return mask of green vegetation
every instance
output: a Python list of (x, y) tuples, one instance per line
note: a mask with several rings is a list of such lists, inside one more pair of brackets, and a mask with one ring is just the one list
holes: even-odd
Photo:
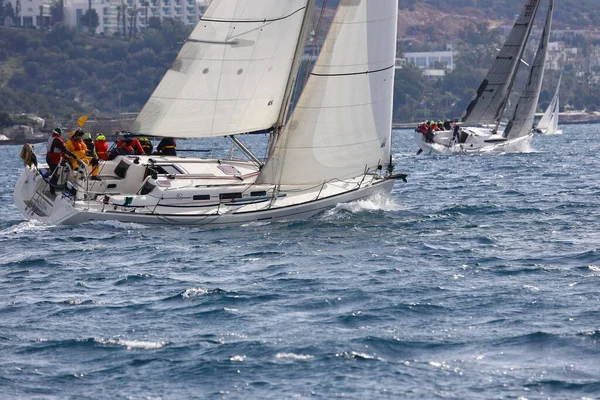
[[(13, 114), (34, 113), (40, 116), (74, 120), (72, 116), (110, 114), (121, 112), (139, 112), (171, 63), (191, 29), (180, 22), (167, 19), (162, 21), (152, 18), (149, 29), (133, 37), (134, 29), (109, 37), (80, 34), (60, 24), (54, 25), (50, 31), (0, 27), (0, 111)], [(427, 80), (419, 69), (408, 66), (397, 71), (394, 118), (399, 121), (460, 117), (490, 65), (500, 44), (498, 34), (482, 23), (462, 28), (456, 39), (444, 38), (426, 43), (433, 50), (442, 49), (446, 43), (453, 41), (460, 54), (455, 61), (456, 69), (442, 80), (436, 81)], [(578, 66), (567, 64), (564, 68), (563, 84), (561, 90), (561, 104), (576, 109), (598, 110), (600, 106), (600, 85), (591, 73), (581, 74)], [(473, 0), (425, 0), (430, 4), (441, 8), (475, 6), (485, 9), (493, 4), (496, 12), (510, 9), (513, 19), (515, 10), (514, 0), (481, 1)], [(544, 109), (552, 97), (558, 76), (557, 71), (548, 71), (540, 101), (540, 108)], [(592, 45), (599, 45), (582, 37), (574, 37), (570, 44), (586, 54)], [(400, 0), (404, 7), (413, 7), (417, 2), (410, 0)], [(94, 29), (97, 16), (85, 15), (87, 20)], [(564, 0), (559, 7), (564, 17), (566, 4), (574, 3)], [(595, 18), (594, 12), (590, 11), (585, 17)], [(578, 0), (582, 3), (591, 4), (589, 0)]]
[(76, 33), (63, 25), (55, 25), (50, 32), (15, 28), (0, 28), (0, 111), (18, 113), (25, 112), (62, 117), (84, 113), (138, 112), (150, 95), (170, 64), (175, 58), (182, 41), (188, 36), (191, 28), (172, 20), (164, 20), (158, 29), (149, 29), (129, 42), (115, 37), (92, 37)]

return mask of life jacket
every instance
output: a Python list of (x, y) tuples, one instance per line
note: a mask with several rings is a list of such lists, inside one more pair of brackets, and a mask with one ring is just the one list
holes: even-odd
[(151, 154), (153, 149), (152, 146), (148, 140), (144, 140), (146, 141), (140, 141), (142, 149), (144, 150), (144, 154)]
[(86, 156), (91, 158), (95, 156), (94, 155), (95, 146), (92, 140), (91, 139), (89, 140), (84, 140), (84, 144), (86, 145)]
[(47, 144), (47, 149), (46, 158), (48, 163), (55, 165), (59, 164), (62, 158), (62, 149), (58, 146), (57, 146), (55, 141), (57, 140), (64, 145), (64, 142), (60, 135), (56, 134), (52, 134), (52, 136), (48, 139)]
[(108, 160), (108, 145), (105, 140), (100, 140), (96, 139), (95, 147), (98, 158), (102, 160)]
[[(73, 153), (74, 153), (77, 158), (82, 160), (86, 159), (87, 147), (83, 141), (79, 141), (77, 140), (72, 136), (65, 144), (66, 148)], [(76, 159), (74, 162), (76, 166)]]
[(132, 138), (132, 143), (131, 147), (133, 148), (135, 154), (137, 155), (141, 155), (145, 154), (144, 150), (140, 142), (137, 138)]

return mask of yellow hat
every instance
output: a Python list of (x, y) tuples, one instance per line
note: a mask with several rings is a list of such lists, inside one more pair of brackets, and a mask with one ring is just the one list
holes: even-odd
[(96, 140), (106, 140), (105, 136), (101, 134), (97, 136), (96, 135)]

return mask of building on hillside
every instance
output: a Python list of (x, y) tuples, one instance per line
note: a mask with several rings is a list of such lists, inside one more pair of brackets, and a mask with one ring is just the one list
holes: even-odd
[(582, 70), (584, 67), (583, 62), (584, 58), (582, 57), (578, 48), (570, 48), (566, 47), (565, 42), (558, 41), (556, 42), (549, 42), (546, 61), (545, 68), (549, 70), (561, 70), (565, 65), (569, 64), (573, 65), (576, 70)]
[[(98, 25), (95, 33), (112, 34), (125, 31), (129, 34), (133, 31), (138, 31), (147, 27), (148, 20), (152, 17), (177, 19), (187, 25), (195, 25), (208, 7), (210, 0), (63, 0), (63, 11), (65, 24), (80, 31), (84, 31), (88, 29), (82, 22), (82, 18), (90, 8), (96, 11), (98, 18)], [(15, 18), (7, 18), (7, 25), (42, 28), (50, 26), (52, 22), (51, 9), (57, 6), (56, 0), (5, 0), (5, 5), (10, 3), (15, 13)], [(122, 27), (125, 21), (126, 28)]]
[(124, 31), (128, 34), (147, 28), (149, 18), (153, 17), (164, 18), (171, 18), (180, 21), (186, 25), (195, 25), (198, 21), (208, 6), (209, 0), (200, 2), (195, 0), (90, 0), (65, 0), (65, 23), (81, 31), (87, 29), (82, 22), (82, 18), (90, 7), (95, 10), (99, 18), (96, 33), (112, 34)]
[(403, 58), (396, 59), (396, 68), (402, 68), (403, 65), (413, 65), (423, 70), (423, 75), (429, 79), (436, 80), (444, 77), (446, 73), (451, 72), (455, 69), (454, 58), (457, 53), (449, 49), (448, 51), (426, 52), (408, 52), (403, 54)]
[(10, 4), (14, 12), (14, 18), (6, 18), (3, 25), (11, 26), (34, 27), (38, 27), (49, 26), (51, 22), (51, 18), (50, 9), (52, 5), (52, 0), (4, 0), (4, 6)]

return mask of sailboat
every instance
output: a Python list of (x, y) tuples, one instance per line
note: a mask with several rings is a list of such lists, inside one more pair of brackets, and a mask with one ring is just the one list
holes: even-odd
[(562, 130), (558, 130), (559, 114), (559, 90), (562, 78), (562, 73), (559, 77), (558, 83), (553, 97), (549, 105), (544, 114), (536, 126), (536, 132), (546, 134), (563, 134)]
[[(541, 0), (527, 0), (509, 35), (482, 83), (477, 91), (477, 96), (468, 106), (462, 119), (453, 130), (438, 131), (430, 141), (423, 133), (415, 132), (415, 138), (421, 152), (426, 154), (439, 153), (443, 154), (501, 152), (525, 151), (533, 138), (533, 123), (542, 82), (553, 11), (553, 0), (549, 1), (544, 28), (533, 62), (529, 67), (527, 82), (511, 114), (507, 106), (509, 97), (513, 93), (516, 75), (522, 60), (523, 55)], [(500, 123), (507, 116), (509, 117), (506, 126)]]
[[(298, 82), (297, 76), (316, 0), (213, 0), (134, 122), (131, 131), (150, 137), (201, 138), (228, 137), (245, 154), (244, 158), (203, 158), (156, 155), (121, 156), (101, 163), (99, 177), (91, 180), (87, 169), (71, 171), (68, 165), (57, 168), (59, 183), (56, 196), (48, 194), (49, 172), (45, 164), (25, 166), (14, 190), (14, 202), (25, 217), (57, 224), (75, 224), (90, 221), (114, 220), (146, 224), (232, 226), (255, 222), (306, 219), (342, 203), (388, 194), (397, 180), (406, 178), (404, 174), (394, 174), (391, 153), (392, 108), (398, 8), (397, 1), (363, 0), (341, 0), (315, 63), (292, 110), (290, 100)], [(242, 141), (253, 132), (269, 138), (265, 158), (259, 158)]]

